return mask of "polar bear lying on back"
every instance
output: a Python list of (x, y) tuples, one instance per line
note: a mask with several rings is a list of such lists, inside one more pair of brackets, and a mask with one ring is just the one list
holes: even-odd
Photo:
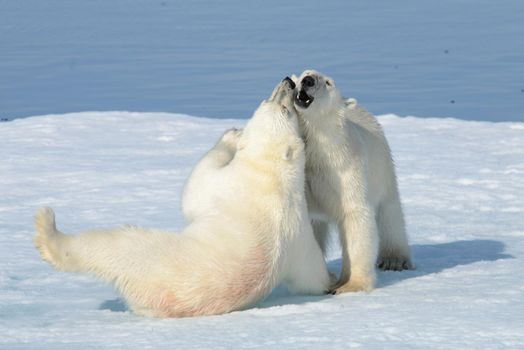
[[(304, 188), (304, 152), (292, 99), (293, 82), (285, 80), (277, 86), (270, 99), (261, 104), (241, 135), (234, 130), (227, 132), (218, 143), (200, 162), (191, 177), (184, 204), (192, 221), (180, 235), (128, 226), (111, 230), (90, 231), (74, 236), (64, 234), (57, 230), (53, 211), (48, 208), (41, 209), (35, 219), (37, 231), (34, 242), (44, 260), (63, 271), (89, 273), (115, 285), (125, 298), (132, 310), (138, 314), (156, 317), (176, 317), (219, 314), (246, 308), (266, 297), (276, 285), (283, 281), (293, 292), (321, 294), (329, 288), (330, 280), (321, 251), (315, 240), (308, 217)], [(215, 190), (201, 192), (199, 186), (210, 182)]]
[(315, 234), (321, 246), (325, 247), (328, 228), (326, 221), (335, 221), (338, 226), (343, 254), (342, 259), (342, 271), (336, 293), (373, 289), (376, 279), (375, 266), (385, 270), (413, 269), (391, 152), (381, 127), (375, 117), (355, 103), (354, 99), (345, 100), (335, 86), (334, 80), (314, 70), (307, 70), (298, 77), (293, 77), (296, 83), (295, 102), (306, 147), (306, 171), (308, 204), (313, 217), (320, 219), (313, 222)]

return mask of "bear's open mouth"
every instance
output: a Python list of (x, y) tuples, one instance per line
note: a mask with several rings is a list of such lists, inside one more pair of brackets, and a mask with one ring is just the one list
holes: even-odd
[(304, 108), (308, 108), (311, 103), (313, 102), (314, 98), (306, 93), (302, 88), (296, 96), (295, 99), (297, 105)]

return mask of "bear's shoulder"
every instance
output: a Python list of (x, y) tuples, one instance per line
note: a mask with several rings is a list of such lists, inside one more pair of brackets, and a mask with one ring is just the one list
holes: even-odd
[(382, 128), (377, 119), (377, 118), (361, 105), (360, 106), (355, 98), (348, 98), (344, 100), (344, 112), (345, 118), (349, 121), (370, 132), (374, 134), (383, 134)]

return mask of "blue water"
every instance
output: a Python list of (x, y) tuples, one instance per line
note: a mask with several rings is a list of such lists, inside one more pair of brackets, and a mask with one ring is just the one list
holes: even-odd
[(218, 118), (231, 117), (246, 119), (281, 77), (312, 67), (332, 76), (344, 95), (354, 97), (375, 114), (392, 113), (425, 117), (453, 117), (465, 119), (501, 121), (524, 121), (524, 1), (454, 0), (424, 1), (420, 0), (332, 1), (160, 1), (0, 0), (0, 118), (13, 118), (44, 114), (91, 110), (163, 111)]

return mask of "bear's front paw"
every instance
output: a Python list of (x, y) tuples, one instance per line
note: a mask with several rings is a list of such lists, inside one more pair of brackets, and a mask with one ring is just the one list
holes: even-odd
[(411, 270), (415, 268), (415, 267), (409, 258), (399, 257), (383, 257), (378, 260), (377, 265), (378, 269), (386, 271), (387, 270), (399, 271), (406, 270)]
[(339, 285), (334, 290), (335, 294), (340, 294), (350, 292), (362, 292), (360, 291), (370, 292), (374, 287), (374, 283), (372, 278), (351, 278), (349, 282)]
[(227, 130), (223, 135), (220, 141), (221, 145), (222, 144), (231, 150), (235, 150), (239, 139), (242, 134), (242, 129), (239, 129), (234, 128)]

